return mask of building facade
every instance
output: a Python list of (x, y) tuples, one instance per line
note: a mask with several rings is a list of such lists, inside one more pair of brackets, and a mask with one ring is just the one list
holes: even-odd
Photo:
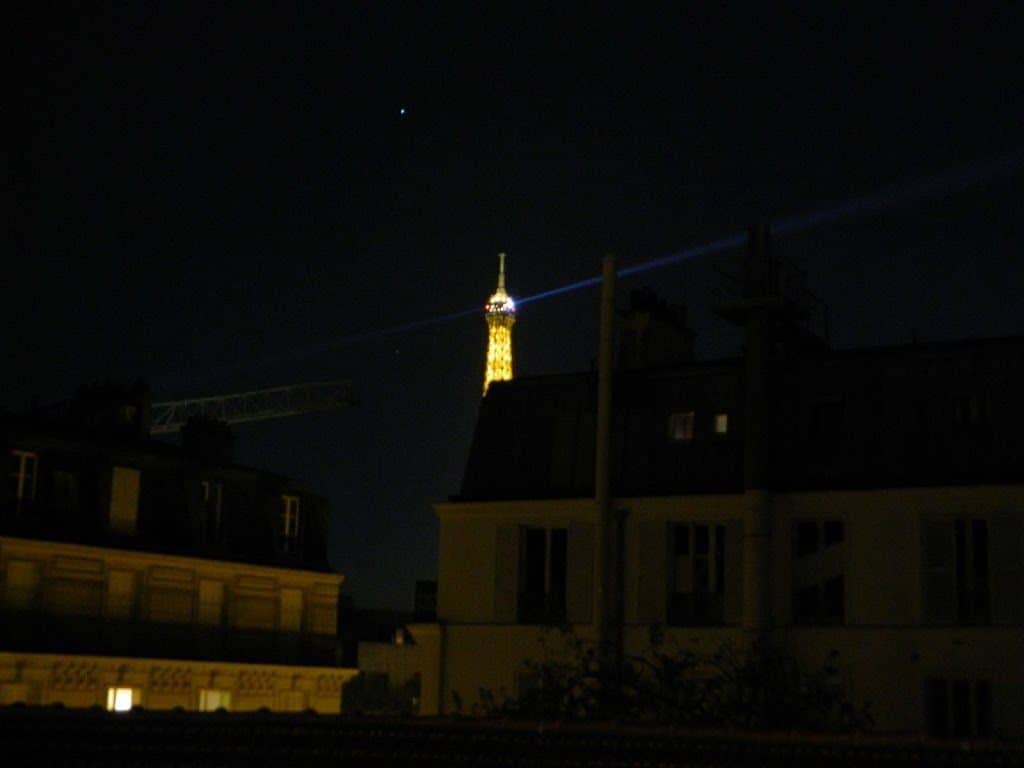
[(84, 390), (66, 404), (4, 419), (2, 438), (8, 465), (7, 492), (0, 515), (0, 568), (3, 620), (0, 629), (0, 703), (53, 704), (125, 708), (248, 709), (339, 711), (342, 683), (356, 671), (338, 666), (338, 593), (345, 578), (329, 570), (325, 550), (327, 510), (324, 500), (271, 473), (237, 465), (230, 459), (230, 434), (224, 425), (195, 422), (184, 431), (180, 448), (148, 438), (146, 388), (103, 387)]
[[(705, 651), (762, 640), (815, 670), (836, 650), (844, 683), (854, 701), (869, 702), (879, 730), (956, 737), (1024, 737), (1024, 413), (1016, 394), (1024, 384), (1024, 339), (1014, 338), (834, 351), (809, 329), (805, 312), (779, 290), (776, 267), (755, 248), (744, 298), (721, 312), (745, 334), (742, 358), (693, 362), (679, 314), (661, 312), (645, 295), (621, 327), (620, 364), (614, 375), (609, 471), (614, 515), (622, 535), (618, 558), (620, 619), (613, 628), (626, 655), (646, 653), (651, 626), (663, 627), (669, 644)], [(435, 506), (440, 522), (437, 624), (412, 628), (431, 650), (436, 696), (422, 696), (440, 712), (471, 708), (481, 688), (513, 694), (526, 684), (524, 661), (543, 657), (541, 639), (551, 626), (570, 625), (582, 638), (600, 637), (599, 515), (594, 502), (596, 374), (532, 377), (493, 385), (483, 401), (460, 495)], [(645, 356), (643, 349), (676, 351)]]

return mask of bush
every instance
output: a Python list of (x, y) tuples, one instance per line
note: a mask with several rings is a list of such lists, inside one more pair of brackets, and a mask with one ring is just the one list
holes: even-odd
[(401, 685), (392, 684), (386, 674), (361, 672), (344, 683), (342, 697), (342, 711), (349, 714), (377, 716), (411, 716), (417, 713), (420, 688), (420, 680), (417, 674)]
[(651, 630), (649, 654), (624, 658), (620, 664), (601, 658), (597, 646), (564, 629), (543, 638), (545, 659), (526, 662), (525, 679), (532, 682), (515, 697), (485, 689), (480, 690), (481, 711), (486, 715), (537, 720), (591, 721), (604, 720), (759, 730), (864, 731), (874, 724), (867, 705), (855, 706), (838, 680), (838, 652), (832, 650), (819, 670), (802, 670), (795, 660), (766, 645), (755, 645), (743, 652), (728, 643), (707, 654), (668, 646), (659, 627)]

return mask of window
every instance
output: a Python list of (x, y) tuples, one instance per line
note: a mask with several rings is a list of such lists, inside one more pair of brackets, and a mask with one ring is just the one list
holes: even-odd
[(667, 619), (669, 626), (721, 624), (723, 620), (725, 530), (723, 525), (693, 524), (672, 525), (672, 547), (673, 557), (670, 564), (670, 576), (671, 580)]
[(231, 693), (225, 690), (211, 689), (200, 689), (199, 694), (199, 701), (198, 710), (204, 712), (212, 712), (221, 709), (226, 710), (230, 710), (231, 700)]
[(991, 683), (986, 680), (946, 679), (932, 678), (925, 681), (924, 690), (924, 709), (926, 729), (930, 736), (940, 738), (990, 737), (993, 731)]
[(109, 687), (107, 695), (107, 710), (115, 712), (125, 712), (131, 710), (135, 701), (135, 692), (132, 688), (126, 687)]
[(954, 399), (953, 407), (955, 424), (962, 427), (975, 427), (984, 423), (986, 419), (987, 403), (984, 397), (976, 394), (966, 396), (959, 396)]
[(991, 619), (989, 580), (989, 554), (990, 550), (989, 521), (982, 518), (959, 518), (952, 520), (925, 520), (922, 524), (922, 618), (927, 623), (987, 624)]
[(77, 473), (63, 470), (54, 470), (52, 476), (53, 480), (52, 489), (52, 504), (54, 509), (66, 512), (71, 512), (76, 510), (78, 506), (79, 488)]
[(713, 431), (716, 436), (723, 436), (728, 434), (729, 424), (729, 418), (728, 413), (715, 413), (713, 421)]
[(299, 547), (300, 507), (300, 500), (297, 496), (283, 495), (282, 500), (280, 538), (280, 548), (282, 552), (296, 552)]
[(130, 404), (122, 404), (118, 409), (117, 413), (118, 417), (118, 421), (121, 425), (130, 426), (135, 423), (138, 411), (137, 406)]
[(518, 611), (518, 622), (527, 624), (560, 623), (566, 620), (567, 553), (568, 531), (564, 528), (539, 528), (527, 527), (520, 529), (520, 569)]
[(804, 625), (841, 625), (845, 619), (845, 587), (843, 560), (844, 524), (841, 520), (802, 520), (795, 523), (793, 528), (792, 589), (792, 623)]
[(13, 449), (10, 453), (11, 458), (10, 485), (11, 497), (15, 502), (17, 512), (21, 510), (35, 499), (37, 479), (38, 456), (35, 452)]
[(202, 484), (203, 496), (203, 518), (205, 522), (207, 541), (211, 543), (220, 543), (222, 539), (223, 528), (222, 511), (223, 486), (220, 481), (204, 480)]
[(694, 429), (695, 415), (693, 411), (679, 412), (670, 414), (668, 425), (668, 437), (673, 442), (691, 442), (694, 438)]
[(112, 472), (109, 514), (109, 526), (111, 531), (119, 534), (132, 535), (136, 534), (140, 491), (140, 470), (133, 468), (114, 466)]

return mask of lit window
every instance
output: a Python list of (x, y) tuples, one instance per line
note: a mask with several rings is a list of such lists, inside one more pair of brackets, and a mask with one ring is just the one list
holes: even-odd
[(35, 500), (38, 459), (38, 455), (33, 452), (14, 449), (10, 453), (12, 461), (10, 474), (11, 482), (10, 487), (19, 512), (24, 504)]
[(108, 688), (107, 701), (107, 711), (124, 712), (131, 710), (134, 702), (134, 689), (125, 687), (112, 687)]
[(299, 539), (300, 513), (300, 500), (297, 496), (283, 495), (282, 500), (280, 539), (280, 547), (283, 552), (293, 552), (298, 549)]
[(694, 427), (695, 415), (693, 411), (679, 412), (670, 414), (669, 418), (668, 431), (669, 439), (674, 442), (691, 442), (694, 437)]
[(229, 691), (213, 689), (200, 689), (199, 694), (199, 711), (208, 712), (212, 712), (221, 709), (230, 711), (231, 695)]
[(714, 434), (719, 435), (726, 435), (728, 432), (728, 413), (717, 413), (714, 417), (713, 428)]

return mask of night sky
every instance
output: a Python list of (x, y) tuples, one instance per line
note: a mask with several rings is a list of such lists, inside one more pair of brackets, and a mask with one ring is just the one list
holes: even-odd
[[(344, 377), (352, 377), (361, 403), (358, 408), (236, 427), (237, 459), (293, 477), (332, 503), (330, 558), (360, 607), (409, 608), (415, 580), (436, 575), (437, 525), (430, 504), (458, 492), (479, 401), (487, 334), (482, 314), (359, 341), (357, 335), (478, 307), (495, 287), (498, 251), (508, 251), (508, 291), (519, 298), (598, 274), (602, 253), (614, 250), (623, 266), (644, 262), (745, 229), (751, 223), (820, 209), (888, 187), (1014, 155), (980, 183), (944, 186), (926, 199), (893, 204), (775, 241), (780, 255), (807, 270), (810, 286), (829, 306), (835, 347), (1024, 334), (1024, 171), (1024, 87), (1020, 13), (985, 16), (982, 3), (924, 16), (893, 17), (890, 5), (855, 14), (849, 7), (788, 16), (737, 8), (734, 16), (703, 16), (692, 8), (670, 17), (621, 5), (583, 17), (564, 4), (539, 12), (486, 12), (396, 4), (194, 4), (26, 3), (10, 14), (15, 41), (7, 105), (10, 232), (5, 269), (2, 405), (16, 409), (69, 396), (81, 383), (143, 375), (161, 400)], [(514, 335), (517, 374), (586, 370), (596, 351), (597, 291), (591, 288), (522, 306)], [(689, 305), (701, 357), (736, 354), (740, 340), (711, 310), (734, 295), (739, 256), (733, 251), (623, 280), (619, 302), (641, 284)]]

